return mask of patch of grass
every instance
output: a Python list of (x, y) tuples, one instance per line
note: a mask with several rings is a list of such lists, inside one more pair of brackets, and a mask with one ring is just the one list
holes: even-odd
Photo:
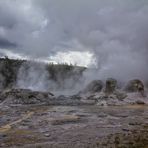
[(6, 133), (7, 136), (6, 137), (3, 141), (4, 144), (8, 146), (21, 146), (27, 144), (34, 144), (42, 140), (42, 136), (38, 136), (40, 135), (37, 133), (35, 133), (28, 129), (29, 130), (23, 129), (15, 129), (17, 128), (13, 129), (15, 128), (12, 129)]

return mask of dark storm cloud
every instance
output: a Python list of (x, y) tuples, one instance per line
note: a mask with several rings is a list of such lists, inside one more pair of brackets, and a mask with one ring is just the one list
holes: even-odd
[(147, 67), (148, 57), (147, 59), (148, 51), (148, 16), (147, 18), (148, 10), (148, 0), (74, 0), (5, 0), (0, 0), (0, 36), (2, 36), (12, 43), (15, 43), (21, 47), (19, 52), (25, 53), (30, 55), (43, 56), (48, 56), (51, 52), (75, 50), (82, 51), (88, 50), (93, 53), (94, 53), (97, 58), (99, 70), (98, 76), (102, 77), (106, 77), (110, 76), (122, 78), (139, 77), (147, 77), (148, 73)]
[(8, 49), (12, 48), (16, 48), (18, 46), (16, 44), (11, 42), (6, 39), (0, 38), (0, 48)]

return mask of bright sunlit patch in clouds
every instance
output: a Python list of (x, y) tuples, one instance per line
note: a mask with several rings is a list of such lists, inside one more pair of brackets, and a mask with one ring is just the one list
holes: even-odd
[(29, 58), (23, 54), (15, 53), (9, 50), (5, 49), (0, 49), (0, 57), (5, 57), (6, 56), (11, 59), (21, 59), (28, 60)]
[(55, 55), (48, 57), (37, 58), (37, 59), (23, 54), (17, 53), (15, 53), (11, 51), (6, 49), (4, 50), (5, 49), (0, 49), (0, 57), (4, 57), (6, 56), (10, 58), (11, 59), (16, 59), (31, 60), (41, 62), (47, 63), (62, 64), (64, 63), (69, 64), (80, 66), (86, 66), (84, 67), (95, 66), (96, 68), (96, 59), (93, 53), (89, 52), (90, 51), (85, 51), (81, 52), (77, 51), (59, 52), (58, 51)]
[(66, 52), (59, 52), (55, 55), (50, 57), (49, 60), (53, 62), (54, 63), (65, 63), (74, 65), (83, 66), (87, 67), (92, 66), (96, 64), (96, 60), (93, 53), (91, 53), (88, 51), (82, 51), (84, 52), (76, 51), (70, 51)]

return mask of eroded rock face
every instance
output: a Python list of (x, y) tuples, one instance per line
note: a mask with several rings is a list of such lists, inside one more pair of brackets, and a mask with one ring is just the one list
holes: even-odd
[(126, 91), (129, 92), (140, 92), (143, 97), (144, 95), (144, 85), (142, 81), (138, 79), (133, 79), (135, 80), (130, 80), (125, 88)]
[(85, 93), (93, 93), (100, 92), (102, 90), (103, 86), (103, 82), (100, 80), (95, 80), (91, 82), (90, 82), (82, 92)]

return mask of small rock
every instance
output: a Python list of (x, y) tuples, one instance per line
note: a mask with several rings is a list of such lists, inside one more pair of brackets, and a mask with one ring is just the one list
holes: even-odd
[(121, 129), (124, 131), (128, 131), (126, 132), (131, 131), (129, 129), (125, 128)]
[(140, 100), (138, 100), (137, 99), (136, 104), (143, 105), (146, 103)]
[(7, 135), (5, 134), (0, 134), (0, 139), (3, 138), (7, 137)]
[(143, 123), (139, 122), (130, 122), (129, 125), (133, 125), (133, 126), (137, 125), (141, 125)]
[(101, 118), (106, 117), (107, 117), (107, 114), (103, 113), (99, 113), (97, 116)]
[(51, 134), (47, 133), (43, 135), (46, 137), (50, 137), (50, 135)]

